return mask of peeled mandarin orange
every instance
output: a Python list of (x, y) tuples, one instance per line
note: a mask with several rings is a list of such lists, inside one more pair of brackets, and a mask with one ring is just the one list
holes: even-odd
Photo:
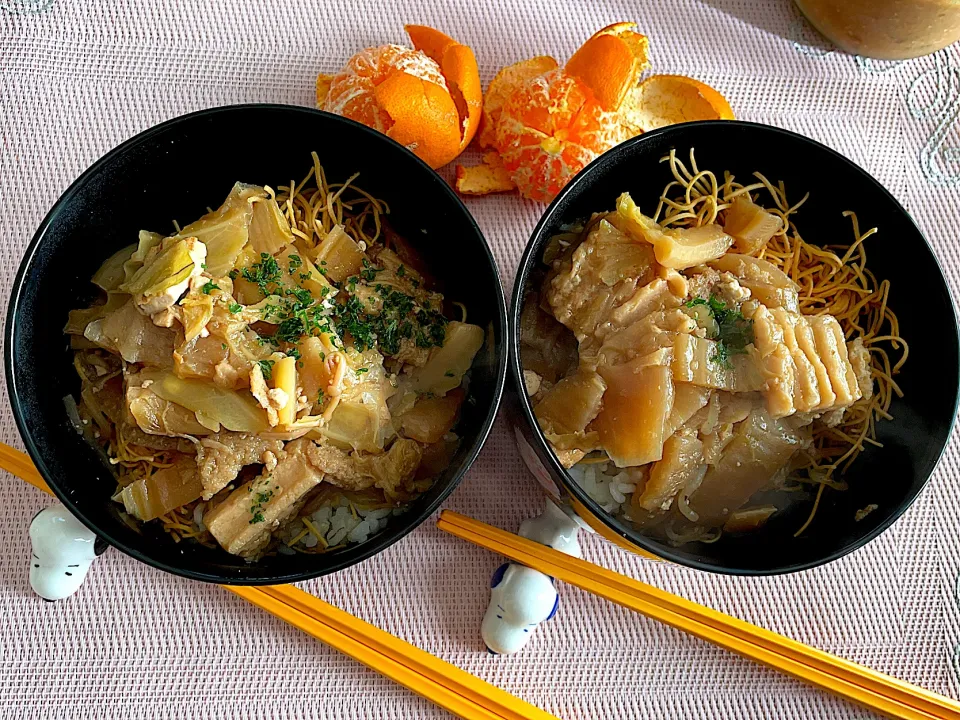
[(363, 50), (352, 57), (342, 71), (334, 76), (320, 75), (317, 79), (317, 106), (355, 120), (386, 134), (406, 146), (434, 168), (447, 164), (459, 155), (474, 136), (480, 121), (482, 97), (478, 69), (471, 50), (432, 28), (409, 26), (408, 30), (419, 49), (411, 49), (396, 45), (387, 45)]
[(487, 91), (483, 98), (483, 112), (478, 137), (478, 143), (482, 148), (494, 147), (496, 142), (496, 125), (504, 103), (512, 93), (534, 78), (557, 68), (558, 64), (554, 58), (547, 56), (539, 56), (515, 63), (500, 70), (489, 84)]
[[(715, 89), (688, 77), (660, 74), (640, 83), (640, 76), (648, 67), (648, 38), (637, 32), (635, 23), (625, 22), (607, 26), (589, 38), (560, 70), (554, 58), (540, 56), (503, 68), (490, 83), (483, 101), (482, 119), (477, 140), (481, 147), (496, 147), (503, 166), (486, 155), (483, 164), (472, 168), (457, 167), (457, 189), (468, 195), (507, 191), (511, 180), (525, 197), (549, 202), (577, 172), (599, 155), (620, 142), (655, 127), (689, 120), (734, 118), (728, 103)], [(434, 54), (447, 52), (445, 39), (427, 35), (422, 44)]]
[(575, 174), (600, 154), (617, 143), (622, 135), (622, 129), (616, 114), (604, 110), (588, 88), (578, 79), (558, 69), (533, 78), (510, 95), (503, 107), (497, 124), (496, 145), (505, 166), (523, 196), (548, 203)]
[(581, 46), (565, 65), (566, 72), (582, 80), (606, 110), (615, 111), (620, 108), (630, 89), (636, 86), (642, 72), (650, 66), (647, 57), (648, 39), (636, 32), (634, 23), (618, 23), (604, 28), (596, 33)]
[(630, 136), (656, 128), (672, 124), (697, 120), (734, 119), (734, 114), (728, 102), (718, 91), (706, 84), (689, 77), (676, 75), (655, 75), (650, 77), (629, 93), (621, 111), (624, 124)]
[(344, 69), (330, 80), (327, 93), (323, 103), (323, 109), (356, 120), (388, 135), (394, 122), (392, 115), (375, 96), (376, 87), (397, 71), (446, 91), (446, 84), (438, 64), (422, 53), (396, 45), (385, 45), (360, 51), (350, 59)]

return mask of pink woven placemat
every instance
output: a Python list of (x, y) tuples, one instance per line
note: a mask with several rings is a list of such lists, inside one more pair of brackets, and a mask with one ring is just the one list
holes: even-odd
[[(197, 109), (231, 103), (262, 101), (312, 105), (315, 73), (335, 71), (356, 48), (403, 40), (404, 22), (432, 24), (475, 48), (485, 83), (501, 65), (544, 52), (564, 59), (594, 30), (616, 20), (635, 20), (649, 37), (655, 71), (691, 74), (720, 88), (740, 117), (799, 131), (837, 149), (870, 171), (907, 206), (931, 241), (955, 291), (960, 290), (957, 120), (959, 75), (956, 49), (907, 63), (878, 63), (831, 52), (804, 26), (787, 0), (630, 1), (408, 0), (401, 2), (312, 0), (137, 3), (129, 0), (0, 0), (0, 292), (4, 303), (23, 250), (43, 215), (75, 176), (111, 147), (157, 122)], [(442, 718), (437, 708), (218, 588), (170, 577), (112, 551), (99, 560), (82, 591), (67, 601), (47, 605), (31, 593), (27, 579), (28, 519), (50, 500), (5, 474), (0, 490), (0, 718)], [(564, 718), (675, 718), (863, 718), (859, 709), (569, 587), (562, 587), (560, 612), (517, 657), (492, 657), (485, 652), (477, 631), (498, 557), (446, 536), (427, 523), (402, 542), (361, 565), (304, 588)], [(780, 578), (744, 579), (717, 577), (639, 559), (592, 537), (584, 539), (586, 558), (787, 635), (956, 697), (959, 625), (956, 586), (960, 562), (959, 452), (954, 442), (919, 502), (879, 540), (828, 567)], [(510, 530), (540, 510), (537, 485), (525, 472), (502, 417), (478, 461), (446, 506)], [(468, 201), (491, 244), (509, 288), (520, 252), (543, 207), (508, 195)], [(20, 446), (4, 392), (0, 389), (0, 440)]]

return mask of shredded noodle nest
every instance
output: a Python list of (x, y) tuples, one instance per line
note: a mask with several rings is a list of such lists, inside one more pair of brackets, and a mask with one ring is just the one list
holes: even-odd
[(389, 213), (389, 207), (386, 202), (375, 197), (353, 184), (360, 173), (356, 173), (342, 183), (329, 183), (316, 151), (312, 152), (313, 166), (305, 178), (299, 184), (292, 181), (287, 185), (278, 186), (279, 193), (268, 187), (264, 188), (277, 202), (289, 222), (293, 234), (302, 239), (311, 247), (315, 247), (335, 226), (340, 225), (349, 236), (364, 247), (369, 247), (378, 240), (382, 231), (382, 216)]

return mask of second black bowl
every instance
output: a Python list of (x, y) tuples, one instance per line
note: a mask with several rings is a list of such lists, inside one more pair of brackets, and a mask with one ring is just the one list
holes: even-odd
[[(956, 411), (958, 392), (958, 336), (953, 304), (936, 257), (904, 208), (875, 179), (849, 160), (809, 138), (769, 126), (733, 121), (685, 123), (649, 132), (607, 152), (575, 177), (548, 208), (530, 239), (516, 278), (511, 311), (510, 370), (519, 411), (520, 452), (547, 491), (570, 503), (602, 534), (626, 547), (700, 569), (733, 574), (774, 574), (809, 568), (837, 558), (867, 543), (892, 524), (917, 497), (935, 468), (950, 435)], [(894, 420), (877, 423), (877, 434), (883, 448), (868, 447), (843, 476), (850, 489), (824, 493), (813, 524), (799, 539), (792, 536), (809, 515), (812, 497), (777, 513), (762, 529), (750, 534), (726, 535), (713, 544), (690, 543), (675, 548), (607, 514), (566, 473), (549, 448), (537, 424), (523, 386), (519, 349), (519, 317), (527, 294), (539, 286), (545, 243), (564, 226), (612, 209), (619, 194), (629, 191), (643, 212), (653, 214), (662, 189), (672, 178), (668, 165), (659, 161), (672, 149), (685, 161), (693, 148), (699, 168), (713, 170), (720, 178), (727, 169), (745, 183), (757, 170), (774, 182), (782, 179), (793, 203), (809, 191), (810, 197), (793, 219), (806, 242), (849, 245), (852, 239), (851, 223), (841, 214), (848, 209), (857, 212), (861, 228), (879, 227), (879, 234), (867, 240), (868, 267), (879, 280), (891, 280), (890, 304), (900, 320), (900, 332), (910, 345), (909, 359), (896, 379), (905, 394), (890, 407)], [(857, 523), (853, 518), (858, 510), (874, 503), (878, 508)]]
[[(399, 540), (429, 516), (455, 487), (477, 455), (496, 415), (506, 371), (506, 312), (497, 266), (475, 221), (445, 181), (409, 151), (375, 131), (335, 115), (298, 107), (255, 105), (206, 110), (166, 122), (127, 141), (93, 165), (61, 197), (41, 225), (27, 251), (12, 290), (6, 333), (6, 374), (14, 415), (30, 456), (59, 499), (93, 531), (131, 556), (164, 570), (195, 579), (236, 584), (274, 584), (308, 579), (355, 564)], [(389, 204), (392, 226), (422, 252), (435, 275), (447, 286), (449, 299), (465, 303), (472, 322), (488, 330), (485, 344), (473, 362), (469, 391), (472, 401), (464, 404), (457, 431), (463, 442), (449, 467), (405, 514), (393, 518), (385, 530), (365, 542), (320, 555), (271, 556), (252, 563), (223, 552), (158, 537), (147, 527), (135, 529), (124, 523), (110, 497), (117, 485), (112, 472), (69, 424), (63, 397), (79, 392), (79, 383), (63, 328), (70, 309), (86, 306), (95, 294), (89, 278), (110, 254), (134, 241), (140, 229), (168, 232), (172, 221), (197, 218), (222, 201), (235, 182), (277, 185), (304, 177), (316, 150), (330, 182), (342, 181), (359, 171), (358, 185)]]

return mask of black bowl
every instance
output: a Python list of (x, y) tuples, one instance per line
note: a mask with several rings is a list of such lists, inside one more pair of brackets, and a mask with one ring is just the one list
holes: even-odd
[[(506, 374), (506, 309), (496, 264), (477, 224), (447, 183), (407, 149), (380, 134), (350, 120), (311, 109), (274, 105), (247, 105), (206, 110), (171, 120), (128, 140), (93, 165), (60, 198), (41, 225), (27, 251), (13, 287), (6, 330), (6, 375), (14, 416), (28, 450), (40, 472), (62, 502), (95, 533), (129, 555), (158, 568), (193, 579), (233, 584), (272, 584), (310, 579), (353, 565), (398, 541), (432, 513), (455, 487), (475, 459), (496, 415)], [(471, 321), (487, 329), (487, 340), (471, 368), (470, 403), (465, 403), (457, 430), (464, 441), (448, 469), (403, 515), (393, 518), (386, 529), (366, 542), (321, 555), (272, 556), (251, 564), (218, 550), (169, 541), (148, 528), (138, 532), (124, 523), (109, 496), (115, 491), (115, 478), (96, 452), (73, 430), (65, 412), (64, 397), (78, 392), (79, 384), (63, 329), (69, 309), (85, 306), (95, 295), (89, 278), (110, 254), (135, 240), (139, 229), (169, 232), (172, 220), (189, 221), (220, 204), (236, 181), (275, 186), (306, 175), (316, 149), (330, 181), (342, 180), (359, 171), (359, 186), (390, 203), (392, 225), (422, 251), (434, 274), (447, 281), (448, 297), (468, 306)]]
[[(731, 120), (680, 124), (647, 133), (610, 150), (577, 175), (548, 208), (529, 241), (516, 278), (511, 312), (510, 363), (523, 457), (547, 490), (576, 506), (599, 531), (619, 544), (697, 569), (744, 575), (777, 574), (809, 568), (839, 558), (878, 536), (906, 510), (924, 487), (942, 454), (954, 422), (958, 392), (958, 336), (953, 304), (936, 257), (904, 208), (876, 180), (843, 156), (808, 138), (773, 127)], [(694, 147), (698, 166), (720, 174), (727, 169), (743, 182), (757, 170), (773, 181), (782, 180), (794, 202), (810, 191), (810, 198), (793, 218), (806, 241), (821, 244), (849, 244), (852, 239), (851, 221), (841, 215), (844, 210), (856, 210), (862, 228), (878, 227), (881, 233), (867, 240), (868, 265), (878, 278), (892, 281), (890, 304), (899, 317), (901, 333), (910, 345), (909, 359), (896, 379), (906, 395), (890, 406), (894, 421), (878, 423), (878, 437), (884, 448), (868, 447), (843, 477), (849, 484), (848, 491), (825, 491), (813, 524), (799, 539), (792, 536), (809, 514), (811, 502), (798, 502), (774, 516), (764, 528), (752, 534), (725, 535), (714, 544), (692, 543), (675, 548), (603, 512), (563, 469), (549, 449), (533, 415), (523, 387), (519, 350), (519, 318), (526, 294), (540, 283), (544, 245), (563, 225), (612, 208), (618, 195), (628, 190), (643, 211), (652, 214), (663, 187), (672, 178), (667, 164), (658, 161), (673, 148), (684, 161)], [(879, 507), (858, 523), (853, 520), (857, 510), (874, 503)]]

